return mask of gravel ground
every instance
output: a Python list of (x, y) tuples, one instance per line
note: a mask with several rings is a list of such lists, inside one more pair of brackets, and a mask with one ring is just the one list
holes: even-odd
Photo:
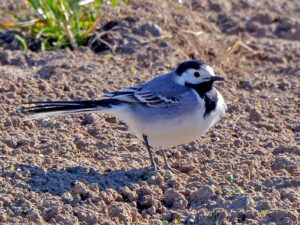
[[(0, 224), (7, 224), (158, 224), (242, 224), (295, 225), (300, 223), (300, 78), (300, 25), (299, 20), (300, 4), (298, 0), (250, 1), (221, 0), (183, 1), (182, 7), (175, 1), (150, 1), (134, 0), (129, 4), (113, 9), (103, 9), (103, 19), (96, 31), (103, 34), (94, 42), (92, 48), (82, 47), (75, 51), (66, 50), (47, 52), (21, 51), (21, 46), (15, 38), (12, 31), (0, 31), (0, 109), (1, 113), (0, 124)], [(167, 150), (168, 159), (172, 166), (183, 173), (179, 175), (165, 171), (161, 174), (149, 176), (150, 166), (148, 155), (143, 145), (118, 118), (100, 114), (80, 115), (23, 122), (20, 114), (16, 110), (22, 103), (33, 100), (91, 99), (100, 98), (103, 93), (134, 85), (174, 69), (180, 61), (195, 58), (208, 62), (220, 74), (226, 78), (226, 82), (216, 85), (228, 104), (228, 114), (199, 140)], [(163, 159), (157, 151), (155, 158), (159, 165), (163, 165)]]

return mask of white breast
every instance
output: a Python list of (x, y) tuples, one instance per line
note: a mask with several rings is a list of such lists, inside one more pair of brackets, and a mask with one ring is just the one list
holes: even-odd
[[(198, 96), (198, 109), (184, 117), (176, 118), (171, 120), (159, 121), (157, 123), (153, 123), (147, 126), (147, 130), (142, 131), (147, 134), (149, 143), (151, 145), (159, 147), (170, 147), (188, 143), (199, 138), (211, 127), (225, 114), (226, 109), (226, 105), (222, 96), (218, 91), (218, 101), (215, 110), (208, 115), (203, 117), (205, 110), (205, 101)], [(139, 127), (138, 130), (144, 129)]]

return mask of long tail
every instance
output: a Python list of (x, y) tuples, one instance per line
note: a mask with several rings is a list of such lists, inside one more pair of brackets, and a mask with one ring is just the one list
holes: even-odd
[(110, 108), (121, 103), (119, 100), (113, 99), (103, 99), (99, 100), (75, 101), (51, 101), (29, 102), (24, 104), (32, 104), (36, 106), (25, 107), (21, 108), (22, 113), (29, 114), (23, 118), (23, 121), (33, 120), (48, 117), (49, 117), (74, 114), (87, 113), (95, 112)]

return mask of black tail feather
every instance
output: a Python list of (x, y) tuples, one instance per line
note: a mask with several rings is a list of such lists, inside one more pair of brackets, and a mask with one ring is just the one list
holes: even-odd
[[(29, 116), (25, 117), (25, 121), (26, 120), (41, 118), (51, 116), (67, 114), (80, 113), (86, 113), (90, 111), (94, 111), (101, 108), (110, 108), (115, 105), (119, 105), (121, 103), (119, 100), (115, 99), (104, 99), (100, 100), (96, 100), (74, 101), (46, 101), (28, 102), (23, 104), (32, 104), (36, 106), (22, 107), (20, 111), (26, 114), (35, 114), (38, 116)], [(37, 115), (42, 115), (40, 116)]]

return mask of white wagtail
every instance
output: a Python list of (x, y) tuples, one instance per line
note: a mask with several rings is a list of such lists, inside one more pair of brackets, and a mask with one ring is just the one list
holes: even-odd
[[(24, 121), (62, 115), (83, 113), (100, 112), (110, 114), (118, 117), (125, 122), (134, 130), (138, 137), (142, 139), (148, 151), (153, 169), (156, 172), (158, 168), (154, 160), (150, 146), (155, 146), (164, 148), (187, 143), (199, 138), (225, 114), (226, 109), (226, 105), (222, 96), (213, 86), (214, 81), (224, 80), (224, 78), (215, 75), (213, 69), (204, 62), (195, 60), (181, 62), (174, 71), (157, 77), (150, 81), (136, 86), (105, 94), (103, 99), (98, 100), (76, 101), (52, 101), (28, 102), (36, 106), (23, 108), (24, 113), (32, 113), (24, 118)], [(162, 150), (166, 168), (175, 171), (168, 163), (164, 150)]]

